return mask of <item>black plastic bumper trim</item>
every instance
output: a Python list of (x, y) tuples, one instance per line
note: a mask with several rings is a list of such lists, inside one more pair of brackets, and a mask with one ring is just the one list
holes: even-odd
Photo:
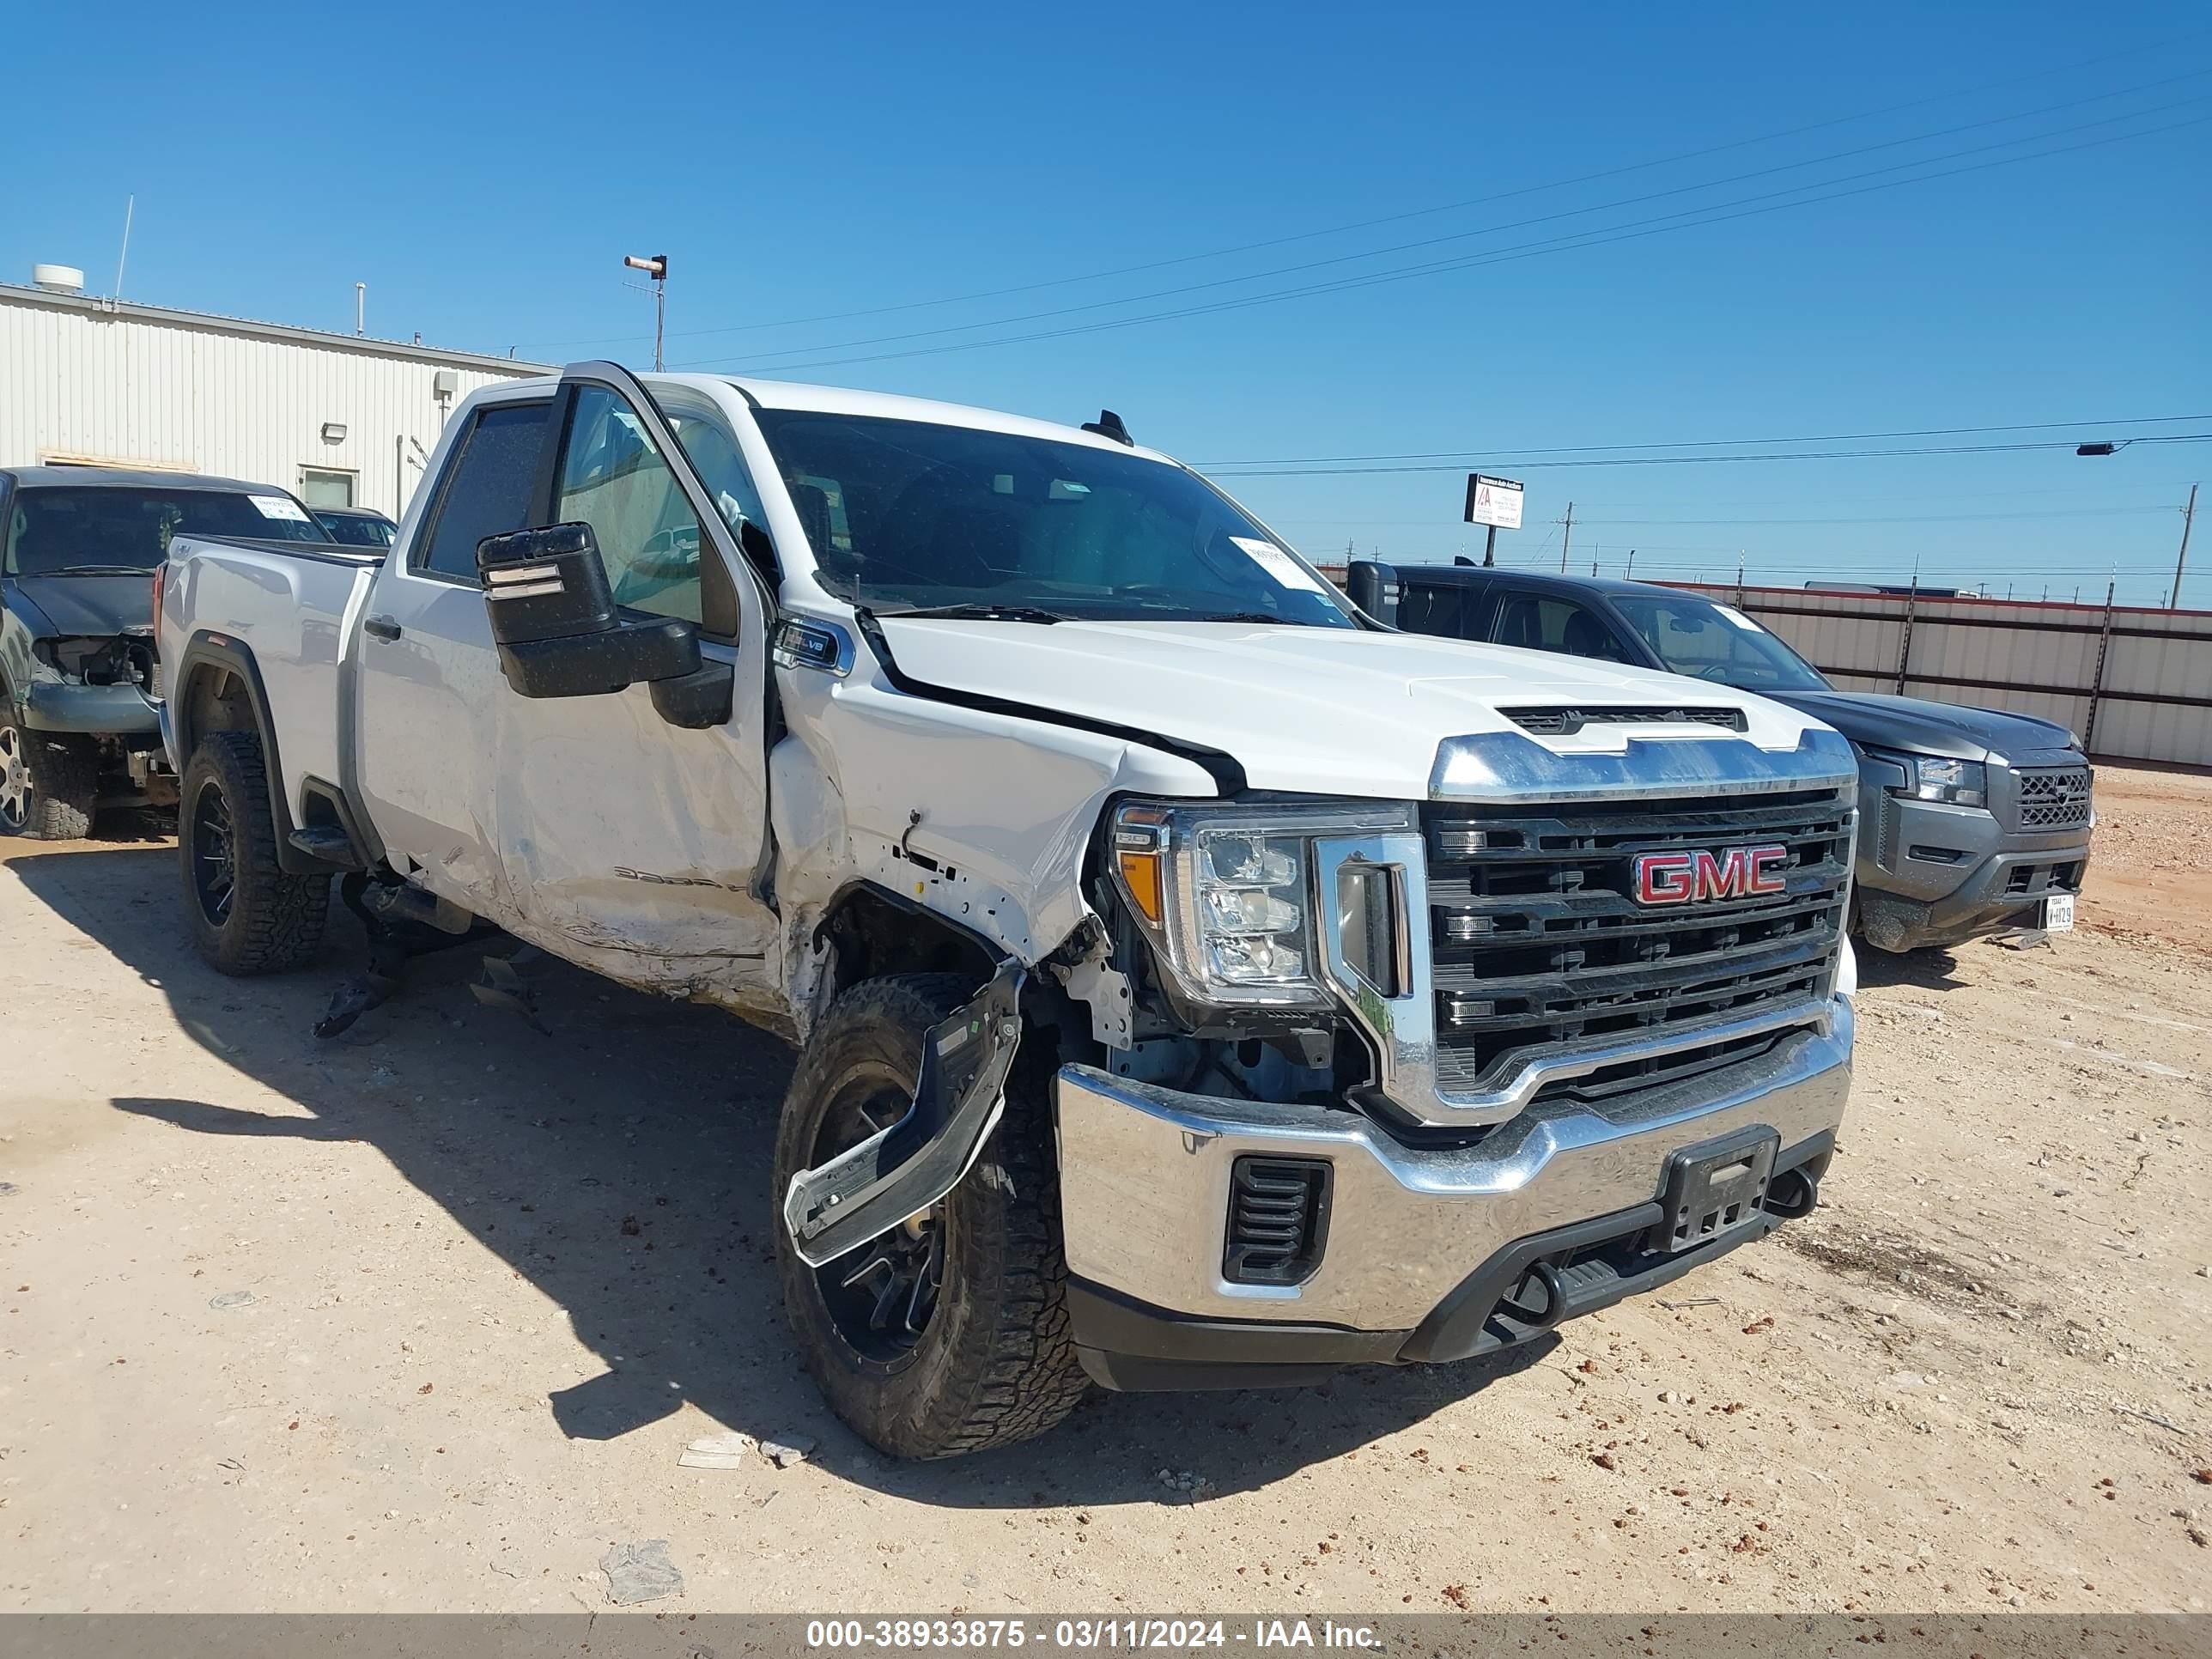
[(1070, 1279), (1066, 1292), (1073, 1333), (1085, 1369), (1102, 1387), (1123, 1391), (1182, 1390), (1304, 1385), (1323, 1378), (1346, 1365), (1392, 1361), (1407, 1338), (1408, 1332), (1360, 1332), (1334, 1326), (1214, 1320), (1174, 1313), (1085, 1281)]
[[(1666, 1221), (1665, 1207), (1655, 1200), (1629, 1209), (1524, 1237), (1495, 1254), (1443, 1299), (1410, 1337), (1397, 1357), (1403, 1363), (1445, 1363), (1464, 1359), (1529, 1340), (1558, 1324), (1659, 1287), (1782, 1226), (1784, 1218), (1773, 1213), (1701, 1247), (1650, 1259), (1650, 1264), (1630, 1273), (1577, 1274), (1571, 1266), (1563, 1272), (1564, 1306), (1547, 1308), (1540, 1322), (1516, 1318), (1505, 1303), (1538, 1261), (1637, 1237)], [(1833, 1151), (1833, 1133), (1824, 1131), (1778, 1153), (1768, 1183), (1787, 1171), (1802, 1171), (1814, 1187)]]

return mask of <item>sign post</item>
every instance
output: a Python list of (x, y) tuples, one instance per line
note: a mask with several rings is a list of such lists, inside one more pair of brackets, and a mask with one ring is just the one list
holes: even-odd
[(1494, 566), (1496, 535), (1498, 529), (1518, 530), (1522, 525), (1523, 486), (1516, 481), (1476, 473), (1468, 476), (1464, 519), (1466, 522), (1487, 526), (1484, 566)]

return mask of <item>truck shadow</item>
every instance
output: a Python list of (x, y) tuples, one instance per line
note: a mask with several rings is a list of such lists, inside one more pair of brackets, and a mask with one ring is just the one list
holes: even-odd
[(1942, 991), (1960, 988), (1959, 965), (1951, 950), (1933, 947), (1899, 954), (1881, 951), (1860, 943), (1856, 956), (1860, 986), (1864, 988), (1911, 987)]
[[(465, 947), (420, 961), (403, 993), (333, 1042), (311, 1035), (335, 988), (362, 962), (365, 945), (354, 920), (334, 904), (329, 946), (315, 968), (276, 980), (225, 981), (197, 961), (176, 917), (174, 852), (116, 845), (13, 856), (8, 863), (33, 896), (162, 990), (178, 1022), (203, 1048), (313, 1114), (281, 1116), (201, 1098), (118, 1097), (114, 1109), (198, 1134), (365, 1143), (567, 1314), (575, 1334), (606, 1366), (596, 1379), (546, 1394), (550, 1427), (572, 1438), (612, 1439), (665, 1423), (687, 1402), (720, 1425), (766, 1437), (813, 1437), (816, 1462), (852, 1482), (923, 1503), (963, 1507), (1190, 1500), (1158, 1477), (1190, 1472), (1220, 1492), (1259, 1488), (1417, 1425), (1489, 1382), (1540, 1361), (1558, 1340), (1455, 1367), (1354, 1371), (1313, 1389), (1186, 1395), (1095, 1395), (1066, 1425), (1032, 1444), (939, 1464), (902, 1464), (881, 1458), (836, 1421), (795, 1360), (781, 1316), (768, 1180), (775, 1115), (792, 1063), (785, 1046), (717, 1011), (635, 994), (548, 958), (533, 976), (538, 1027), (472, 996), (481, 952)], [(684, 1433), (672, 1425), (638, 1445), (672, 1470)]]

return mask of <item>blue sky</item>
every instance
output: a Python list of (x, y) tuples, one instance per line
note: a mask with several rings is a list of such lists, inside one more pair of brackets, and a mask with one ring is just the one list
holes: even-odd
[[(1235, 478), (1229, 486), (1309, 553), (1433, 560), (1480, 544), (1458, 523), (1465, 463), (1525, 479), (1530, 527), (1499, 539), (1503, 560), (1556, 565), (1568, 501), (1578, 568), (1733, 578), (1899, 577), (2097, 595), (2117, 566), (2123, 602), (2164, 601), (2189, 481), (2212, 474), (2212, 443), (2141, 444), (2100, 461), (2057, 448), (1850, 459), (1610, 467), (1539, 465), (1525, 451), (1669, 442), (1742, 452), (1746, 441), (2064, 422), (2052, 429), (1831, 443), (1826, 448), (2053, 443), (2084, 436), (2212, 432), (2212, 18), (2181, 0), (2098, 13), (2057, 3), (1826, 7), (1162, 6), (596, 6), (178, 9), (119, 0), (92, 15), (37, 7), (11, 21), (0, 279), (23, 282), (33, 260), (73, 262), (110, 289), (126, 195), (137, 198), (126, 297), (350, 331), (356, 282), (367, 283), (371, 332), (552, 361), (602, 354), (649, 363), (651, 307), (620, 257), (670, 254), (670, 362), (869, 386), (1078, 420), (1113, 406), (1145, 441), (1204, 464), (1448, 453), (1430, 471)], [(1229, 308), (1219, 304), (1451, 259), (1459, 268)], [(2185, 602), (2212, 606), (2212, 529), (2201, 528)]]

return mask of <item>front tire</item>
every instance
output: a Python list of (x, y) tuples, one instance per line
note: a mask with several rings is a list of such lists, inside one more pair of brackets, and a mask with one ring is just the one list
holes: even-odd
[(878, 1450), (903, 1458), (942, 1458), (1029, 1439), (1054, 1427), (1079, 1401), (1088, 1385), (1076, 1358), (1065, 1303), (1056, 1169), (1048, 1134), (1048, 1059), (1034, 1035), (1017, 1056), (1001, 1122), (963, 1181), (926, 1215), (817, 1270), (799, 1259), (779, 1218), (791, 1180), (897, 1119), (912, 1097), (926, 1032), (969, 1000), (975, 988), (957, 975), (888, 977), (853, 987), (836, 1000), (804, 1049), (783, 1107), (776, 1141), (772, 1200), (787, 1315), (805, 1363), (839, 1417)]
[(194, 945), (204, 961), (227, 976), (246, 976), (287, 971), (310, 962), (320, 951), (327, 915), (329, 878), (287, 874), (279, 865), (267, 771), (258, 740), (251, 732), (216, 731), (204, 737), (186, 768), (180, 787), (178, 838), (183, 906)]
[(0, 713), (0, 833), (43, 840), (81, 839), (90, 833), (98, 795), (99, 754), (95, 741), (85, 737), (40, 731), (23, 726), (14, 713)]

